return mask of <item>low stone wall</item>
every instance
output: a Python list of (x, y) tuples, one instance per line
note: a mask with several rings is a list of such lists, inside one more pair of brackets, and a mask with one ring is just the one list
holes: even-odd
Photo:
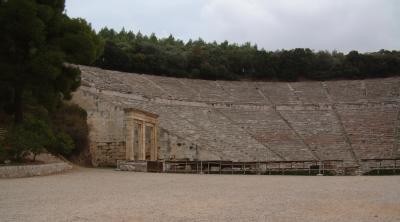
[(72, 167), (71, 165), (64, 162), (60, 162), (58, 163), (54, 163), (35, 165), (31, 165), (9, 166), (0, 166), (0, 178), (19, 178), (24, 177), (41, 176), (54, 174), (64, 172), (73, 168)]

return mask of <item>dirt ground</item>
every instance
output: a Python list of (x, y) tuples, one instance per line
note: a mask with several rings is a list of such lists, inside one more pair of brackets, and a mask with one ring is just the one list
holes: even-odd
[(17, 179), (0, 179), (0, 221), (47, 221), (51, 222), (60, 221), (164, 221), (270, 221), (274, 222), (315, 221), (356, 221), (369, 222), (400, 221), (400, 176), (384, 177), (314, 177), (290, 176), (222, 175), (156, 174), (146, 173), (121, 172), (110, 169), (86, 169), (80, 168), (64, 174), (40, 177)]

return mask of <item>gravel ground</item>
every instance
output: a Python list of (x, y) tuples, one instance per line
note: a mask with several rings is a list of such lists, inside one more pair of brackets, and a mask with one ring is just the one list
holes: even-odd
[(285, 176), (205, 175), (160, 174), (120, 172), (109, 169), (77, 169), (65, 174), (42, 177), (0, 180), (0, 221), (101, 221), (214, 221), (270, 221), (274, 222), (313, 221), (358, 221), (367, 222), (400, 221), (400, 177), (319, 177)]

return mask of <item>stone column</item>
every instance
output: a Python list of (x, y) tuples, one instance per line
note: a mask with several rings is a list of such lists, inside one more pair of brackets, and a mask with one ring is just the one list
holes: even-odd
[(145, 149), (146, 143), (144, 142), (146, 142), (145, 123), (146, 122), (142, 121), (141, 126), (141, 143), (139, 147), (139, 157), (140, 155), (139, 159), (142, 160), (146, 160), (146, 156)]
[(157, 143), (158, 139), (158, 124), (157, 121), (154, 125), (153, 130), (153, 152), (152, 152), (154, 156), (153, 156), (152, 160), (158, 160), (158, 141)]
[(150, 146), (151, 144), (150, 151), (150, 160), (156, 160), (155, 151), (156, 147), (155, 149), (155, 125), (151, 125), (151, 141)]
[(129, 119), (129, 117), (126, 117), (125, 120), (125, 137), (126, 145), (125, 143), (126, 149), (126, 160), (134, 160), (134, 151), (133, 153), (134, 145), (134, 124), (133, 120)]

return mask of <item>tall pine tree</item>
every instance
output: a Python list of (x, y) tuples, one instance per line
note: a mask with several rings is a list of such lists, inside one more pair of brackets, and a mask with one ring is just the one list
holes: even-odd
[(0, 0), (0, 90), (9, 95), (6, 101), (1, 102), (11, 104), (9, 111), (13, 113), (16, 124), (23, 120), (24, 107), (27, 100), (50, 110), (54, 109), (62, 99), (69, 99), (72, 91), (76, 90), (80, 83), (80, 73), (78, 69), (65, 65), (67, 63), (91, 64), (100, 53), (102, 44), (90, 26), (83, 19), (70, 19), (64, 12), (65, 0)]

